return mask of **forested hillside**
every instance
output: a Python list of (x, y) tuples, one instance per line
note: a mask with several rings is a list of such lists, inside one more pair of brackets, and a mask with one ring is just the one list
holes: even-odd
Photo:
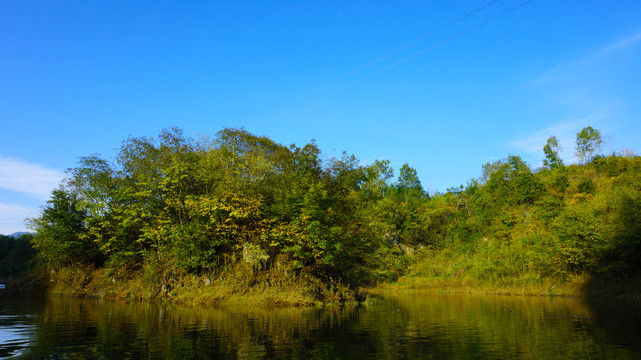
[(558, 141), (552, 136), (545, 147), (545, 167), (533, 170), (517, 155), (483, 166), (481, 177), (445, 193), (429, 194), (423, 190), (415, 170), (407, 164), (401, 167), (396, 178), (388, 160), (363, 166), (353, 155), (327, 160), (313, 141), (305, 146), (286, 146), (239, 129), (224, 129), (212, 138), (190, 139), (177, 128), (167, 129), (156, 138), (130, 138), (124, 142), (114, 160), (96, 155), (82, 158), (61, 187), (55, 190), (40, 216), (29, 223), (37, 233), (32, 241), (41, 261), (60, 275), (74, 268), (91, 269), (112, 283), (141, 279), (141, 286), (161, 290), (148, 292), (146, 297), (179, 296), (189, 287), (185, 279), (202, 279), (208, 287), (233, 281), (240, 283), (233, 292), (247, 293), (252, 287), (271, 292), (288, 286), (312, 300), (341, 299), (351, 289), (397, 279), (403, 275), (442, 285), (452, 281), (473, 286), (485, 282), (519, 287), (519, 283), (563, 283), (573, 276), (634, 276), (641, 268), (641, 159), (630, 153), (601, 156), (599, 150), (602, 136), (590, 126), (577, 135), (577, 153), (580, 163), (566, 166), (560, 158)]

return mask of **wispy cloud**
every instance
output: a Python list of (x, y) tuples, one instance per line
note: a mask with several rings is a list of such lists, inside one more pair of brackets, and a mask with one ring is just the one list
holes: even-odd
[(0, 157), (0, 188), (27, 194), (39, 200), (46, 200), (50, 197), (51, 191), (57, 187), (64, 177), (63, 173), (57, 170), (45, 167), (41, 165), (29, 163), (22, 160)]
[(612, 113), (608, 108), (597, 111), (593, 111), (586, 115), (581, 117), (565, 119), (558, 123), (531, 134), (509, 141), (508, 145), (512, 148), (516, 149), (520, 152), (524, 152), (530, 155), (538, 156), (543, 154), (543, 148), (550, 136), (556, 136), (562, 148), (561, 156), (565, 162), (575, 162), (574, 150), (576, 138), (576, 135), (583, 127), (596, 125), (610, 117)]
[(532, 154), (541, 152), (543, 147), (550, 136), (556, 136), (562, 146), (567, 149), (566, 143), (571, 140), (571, 135), (575, 128), (579, 127), (578, 122), (573, 122), (569, 121), (551, 126), (532, 134), (516, 139), (510, 141), (509, 146), (524, 152)]
[(614, 42), (604, 47), (597, 52), (596, 51), (596, 55), (604, 55), (610, 52), (618, 49), (627, 47), (635, 44), (641, 41), (641, 32), (640, 32), (633, 35), (620, 40)]
[(26, 230), (26, 226), (24, 224), (24, 219), (36, 216), (39, 210), (18, 205), (6, 204), (0, 204), (0, 234), (7, 235), (17, 232)]
[(627, 50), (641, 44), (641, 32), (619, 39), (597, 49), (584, 56), (560, 63), (532, 81), (528, 85), (534, 87), (556, 84), (563, 84), (568, 85), (568, 82), (583, 81), (600, 77), (604, 72), (604, 66), (606, 70), (612, 62), (624, 56)]
[[(629, 63), (638, 56), (638, 47), (641, 43), (641, 32), (615, 40), (591, 52), (585, 56), (561, 63), (547, 71), (528, 84), (531, 88), (539, 88), (550, 106), (563, 115), (556, 121), (548, 121), (544, 128), (531, 134), (518, 137), (508, 142), (508, 146), (530, 155), (536, 162), (543, 157), (543, 147), (550, 136), (556, 136), (564, 150), (561, 154), (563, 160), (569, 163), (576, 161), (574, 153), (576, 135), (584, 126), (593, 126), (601, 130), (606, 141), (603, 151), (614, 151), (607, 146), (613, 146), (606, 135), (621, 127), (634, 128), (637, 122), (628, 115), (638, 99), (637, 94), (625, 93), (619, 83), (622, 78), (626, 78), (628, 68), (619, 66), (624, 59)], [(630, 135), (622, 133), (623, 137)]]

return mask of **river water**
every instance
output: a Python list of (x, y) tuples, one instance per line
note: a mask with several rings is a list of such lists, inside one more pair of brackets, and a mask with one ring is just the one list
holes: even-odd
[(641, 302), (632, 302), (556, 298), (458, 295), (454, 294), (384, 295), (380, 303), (371, 305), (317, 308), (264, 308), (228, 307), (189, 308), (143, 303), (121, 303), (67, 298), (9, 297), (0, 294), (0, 358), (49, 359), (124, 359), (153, 358), (184, 359), (191, 358), (214, 359), (523, 359), (641, 359)]

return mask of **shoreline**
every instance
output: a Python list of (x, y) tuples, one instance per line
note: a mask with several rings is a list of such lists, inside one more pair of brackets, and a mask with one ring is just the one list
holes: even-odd
[(217, 274), (196, 275), (183, 273), (151, 278), (142, 271), (110, 273), (104, 268), (96, 269), (86, 267), (82, 268), (65, 268), (55, 272), (42, 273), (34, 273), (8, 286), (13, 293), (36, 291), (51, 296), (62, 296), (100, 299), (116, 301), (136, 301), (165, 302), (178, 305), (193, 306), (222, 304), (233, 305), (254, 305), (276, 307), (321, 306), (335, 304), (357, 303), (358, 295), (343, 285), (335, 283), (326, 284), (307, 274), (289, 277), (280, 277), (273, 272), (262, 272), (255, 274), (248, 274), (243, 271), (230, 271)]
[[(525, 286), (515, 286), (511, 284), (501, 284), (480, 281), (475, 279), (456, 279), (452, 281), (415, 277), (404, 277), (395, 282), (382, 284), (366, 291), (374, 294), (393, 293), (450, 293), (484, 295), (539, 297), (595, 298), (641, 299), (641, 276), (627, 277), (593, 277), (585, 275), (576, 275), (571, 277), (566, 281), (561, 281), (548, 279), (536, 284), (525, 284)], [(519, 279), (511, 279), (515, 281)]]
[(129, 273), (126, 278), (114, 276), (103, 269), (67, 268), (59, 271), (27, 277), (6, 286), (5, 290), (13, 293), (38, 292), (51, 296), (103, 299), (109, 301), (157, 302), (185, 306), (236, 305), (252, 305), (264, 307), (298, 307), (369, 304), (377, 302), (380, 295), (405, 293), (416, 294), (426, 293), (537, 297), (600, 298), (641, 299), (641, 277), (599, 278), (577, 275), (564, 282), (549, 280), (523, 286), (486, 282), (470, 279), (437, 280), (419, 277), (403, 277), (395, 282), (382, 283), (372, 287), (362, 287), (355, 291), (338, 284), (326, 284), (315, 278), (303, 276), (280, 278), (275, 274), (267, 272), (252, 275), (229, 272), (216, 276), (181, 274), (169, 278), (162, 282), (149, 282), (141, 272)]

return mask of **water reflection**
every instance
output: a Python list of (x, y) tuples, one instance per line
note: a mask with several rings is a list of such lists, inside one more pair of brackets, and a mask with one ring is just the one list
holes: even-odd
[(30, 344), (29, 340), (36, 327), (38, 305), (34, 306), (34, 302), (30, 299), (8, 298), (0, 298), (0, 358), (19, 356)]
[(637, 303), (583, 302), (575, 299), (442, 295), (388, 295), (382, 305), (355, 307), (265, 309), (261, 308), (185, 308), (139, 303), (114, 303), (64, 298), (52, 298), (27, 304), (23, 301), (1, 300), (0, 328), (12, 329), (13, 345), (0, 347), (0, 357), (9, 356), (10, 352), (22, 348), (22, 358), (179, 358), (255, 359), (304, 358), (351, 359), (374, 358), (393, 359), (564, 358), (641, 358), (641, 350), (637, 342), (641, 330), (640, 324), (641, 312)]

